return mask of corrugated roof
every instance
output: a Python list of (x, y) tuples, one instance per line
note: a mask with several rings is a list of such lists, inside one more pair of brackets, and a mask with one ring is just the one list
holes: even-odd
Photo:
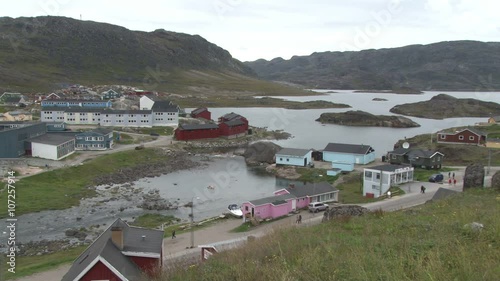
[(371, 146), (367, 145), (344, 144), (342, 144), (344, 143), (330, 143), (325, 147), (324, 151), (333, 152), (345, 153), (358, 154), (364, 155), (374, 151), (374, 150)]
[(310, 152), (312, 150), (308, 149), (304, 149), (290, 148), (284, 148), (282, 149), (275, 154), (283, 155), (300, 156), (304, 156)]
[(226, 120), (231, 120), (236, 119), (242, 117), (242, 116), (233, 112), (226, 114), (221, 117), (222, 118)]
[(157, 112), (177, 112), (179, 111), (179, 107), (177, 105), (173, 104), (169, 101), (155, 101), (152, 107), (152, 111)]
[(181, 124), (183, 125), (179, 125), (179, 129), (184, 130), (194, 130), (211, 129), (218, 129), (218, 125), (216, 124)]
[(201, 113), (205, 111), (207, 111), (209, 110), (205, 107), (200, 107), (202, 108), (198, 108), (192, 111), (192, 112), (190, 113), (195, 115)]

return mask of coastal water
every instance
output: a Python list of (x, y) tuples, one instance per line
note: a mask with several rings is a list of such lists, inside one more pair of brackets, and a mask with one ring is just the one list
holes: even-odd
[[(352, 108), (342, 109), (289, 110), (276, 108), (210, 108), (213, 120), (229, 112), (235, 112), (247, 117), (251, 126), (264, 127), (274, 130), (283, 130), (292, 134), (292, 138), (274, 142), (284, 147), (322, 149), (330, 142), (361, 144), (367, 144), (373, 146), (379, 158), (393, 148), (394, 143), (400, 139), (426, 133), (434, 133), (445, 128), (470, 125), (480, 122), (486, 122), (487, 118), (454, 118), (439, 120), (409, 117), (422, 126), (417, 128), (398, 128), (354, 127), (324, 124), (315, 121), (323, 112), (341, 112), (349, 110), (362, 110), (375, 114), (394, 115), (388, 111), (395, 105), (428, 100), (432, 97), (443, 92), (426, 92), (420, 95), (405, 95), (374, 93), (355, 93), (351, 91), (338, 91), (324, 95), (303, 97), (279, 97), (287, 100), (300, 101), (325, 100), (337, 103), (349, 104)], [(279, 188), (274, 177), (260, 175), (248, 170), (242, 158), (238, 157), (213, 158), (206, 168), (189, 171), (182, 171), (152, 179), (137, 181), (136, 185), (146, 188), (158, 188), (162, 196), (170, 200), (179, 200), (179, 202), (189, 202), (194, 198), (199, 197), (195, 201), (195, 219), (203, 218), (221, 214), (229, 203), (241, 204), (242, 202), (272, 195), (273, 191)], [(472, 98), (488, 101), (500, 102), (500, 93), (447, 92), (447, 94), (460, 98)], [(191, 208), (181, 208), (175, 211), (170, 211), (173, 215), (183, 218), (187, 218)], [(372, 98), (382, 98), (388, 101), (373, 101)], [(327, 93), (328, 89), (320, 92)], [(190, 112), (190, 108), (185, 111)], [(210, 186), (215, 188), (206, 188)]]

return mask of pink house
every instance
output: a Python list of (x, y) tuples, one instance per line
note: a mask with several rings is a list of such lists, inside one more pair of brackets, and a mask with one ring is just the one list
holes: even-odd
[(287, 188), (278, 190), (274, 192), (274, 196), (264, 198), (250, 201), (243, 203), (241, 207), (244, 217), (247, 218), (255, 217), (261, 220), (268, 219), (273, 219), (284, 216), (293, 211), (307, 207), (309, 203), (316, 202), (334, 202), (338, 201), (338, 190), (325, 181), (320, 183), (307, 183), (303, 185), (291, 185)]

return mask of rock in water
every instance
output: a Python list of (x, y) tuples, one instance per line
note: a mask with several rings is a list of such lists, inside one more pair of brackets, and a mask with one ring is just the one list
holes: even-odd
[(467, 167), (465, 171), (463, 188), (482, 188), (484, 185), (485, 170), (483, 165), (479, 163), (477, 163), (467, 166)]
[(274, 158), (276, 153), (281, 149), (281, 147), (271, 142), (257, 142), (250, 145), (245, 151), (243, 155), (245, 159), (248, 164), (253, 164), (266, 163), (271, 164), (275, 162)]

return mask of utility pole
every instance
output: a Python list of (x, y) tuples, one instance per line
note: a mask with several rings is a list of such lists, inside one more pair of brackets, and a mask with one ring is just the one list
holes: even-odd
[(190, 213), (191, 221), (191, 248), (194, 248), (194, 213), (193, 209), (194, 205), (194, 198), (192, 198), (191, 205), (191, 215)]

